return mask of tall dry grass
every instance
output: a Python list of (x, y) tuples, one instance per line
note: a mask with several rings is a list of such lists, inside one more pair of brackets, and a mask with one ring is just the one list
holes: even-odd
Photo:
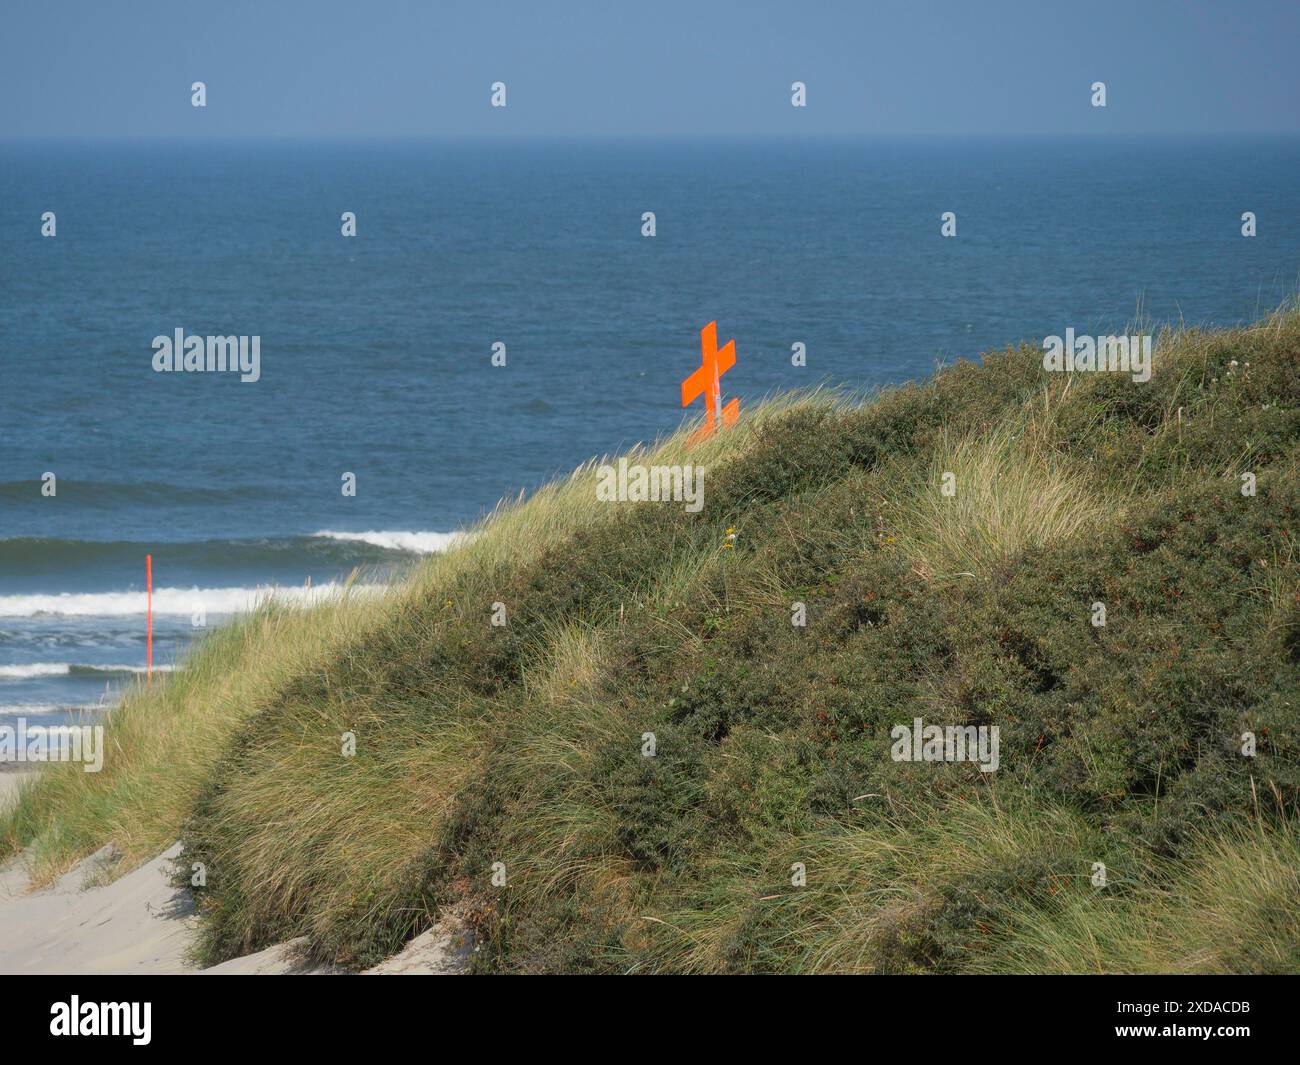
[(885, 502), (892, 532), (920, 575), (928, 579), (988, 576), (992, 570), (1031, 549), (1080, 535), (1116, 518), (1123, 500), (1098, 489), (1084, 469), (1080, 469), (1059, 453), (1043, 420), (1016, 414), (986, 431), (959, 435), (943, 430), (927, 465), (918, 470), (900, 464), (891, 478), (895, 491)]

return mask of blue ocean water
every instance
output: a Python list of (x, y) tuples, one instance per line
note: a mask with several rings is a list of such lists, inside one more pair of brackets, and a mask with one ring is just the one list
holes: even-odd
[[(74, 708), (102, 704), (144, 664), (144, 555), (154, 556), (157, 662), (175, 662), (195, 630), (191, 611), (201, 605), (213, 625), (268, 585), (328, 584), (356, 566), (400, 567), (505, 496), (680, 424), (679, 381), (699, 363), (699, 328), (712, 319), (738, 349), (723, 392), (745, 405), (771, 391), (826, 381), (861, 387), (925, 376), (939, 363), (1045, 333), (1116, 331), (1135, 318), (1221, 325), (1250, 321), (1296, 293), (1300, 273), (1300, 140), (1035, 140), (981, 141), (471, 141), (380, 143), (105, 142), (0, 144), (0, 724), (23, 713), (62, 722)], [(235, 374), (154, 373), (152, 339), (174, 333), (261, 336), (261, 380), (243, 384)], [(943, 211), (956, 212), (957, 238), (940, 237)], [(340, 236), (342, 212), (356, 212), (357, 237)], [(1241, 236), (1242, 212), (1257, 214), (1258, 237)], [(39, 235), (43, 212), (56, 212), (57, 237)], [(644, 211), (656, 213), (657, 236), (640, 235)], [(793, 343), (807, 345), (807, 367), (791, 366)], [(341, 495), (342, 473), (356, 473), (356, 497)], [(496, 341), (506, 344), (507, 366), (490, 365)], [(45, 472), (57, 474), (57, 495), (41, 495)]]

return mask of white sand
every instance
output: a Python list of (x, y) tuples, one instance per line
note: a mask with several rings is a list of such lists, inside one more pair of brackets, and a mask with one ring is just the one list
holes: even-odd
[[(196, 973), (246, 974), (331, 973), (340, 970), (306, 964), (302, 959), (304, 941), (296, 940), (204, 970), (194, 968), (185, 959), (198, 922), (189, 890), (171, 887), (167, 874), (179, 843), (160, 856), (104, 886), (85, 886), (103, 877), (115, 859), (110, 847), (87, 859), (49, 887), (30, 892), (22, 857), (0, 866), (0, 974), (173, 974)], [(464, 924), (452, 915), (410, 942), (402, 952), (377, 966), (372, 973), (449, 974), (463, 972), (471, 948)], [(12, 791), (11, 773), (0, 774), (4, 794)]]
[[(106, 886), (82, 890), (83, 881), (101, 871), (103, 855), (85, 860), (50, 887), (29, 893), (0, 897), (0, 926), (5, 933), (0, 943), (0, 972), (15, 974), (176, 973), (184, 970), (183, 953), (192, 933), (193, 907), (187, 893), (169, 887), (163, 869), (175, 849)], [(10, 888), (21, 869), (21, 857), (16, 868), (10, 869)]]

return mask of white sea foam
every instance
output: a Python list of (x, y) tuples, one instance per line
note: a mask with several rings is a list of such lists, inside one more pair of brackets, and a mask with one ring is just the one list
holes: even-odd
[[(300, 605), (314, 603), (340, 594), (346, 586), (332, 582), (309, 587), (156, 588), (153, 593), (153, 610), (155, 615), (189, 616), (201, 608), (207, 615), (221, 615), (248, 611), (268, 599)], [(147, 612), (145, 591), (129, 592), (75, 593), (0, 596), (0, 617), (30, 617), (43, 614), (73, 616), (110, 616), (143, 615)], [(369, 594), (381, 589), (380, 585), (353, 585), (348, 594)]]
[(386, 549), (421, 554), (439, 553), (465, 540), (465, 534), (460, 532), (405, 531), (382, 531), (346, 532), (323, 530), (312, 534), (316, 537), (353, 542), (362, 542)]
[(16, 704), (0, 703), (0, 717), (9, 716), (36, 716), (46, 714), (69, 712), (80, 712), (105, 709), (105, 707), (96, 705), (87, 705), (81, 706), (64, 703), (22, 703)]
[(0, 679), (22, 679), (46, 676), (67, 675), (70, 671), (70, 664), (64, 663), (33, 663), (21, 665), (0, 666)]
[[(149, 667), (142, 665), (112, 664), (27, 663), (15, 665), (0, 665), (0, 680), (18, 680), (41, 677), (70, 675), (74, 669), (79, 673), (131, 673), (146, 674)], [(157, 665), (153, 667), (155, 672), (170, 672), (174, 667), (170, 665)]]

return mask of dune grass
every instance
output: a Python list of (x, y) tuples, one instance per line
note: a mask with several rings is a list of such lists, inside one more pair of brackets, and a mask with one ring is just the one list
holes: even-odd
[(4, 822), (0, 851), (30, 844), (37, 882), (44, 882), (66, 869), (71, 862), (111, 840), (131, 863), (145, 860), (169, 846), (222, 751), (268, 687), (281, 685), (385, 612), (386, 606), (373, 597), (346, 595), (306, 611), (272, 601), (209, 635), (175, 674), (159, 674), (153, 683), (137, 682), (112, 711), (102, 772), (89, 774), (74, 766), (53, 765), (22, 783), (19, 800)]
[(1180, 859), (1158, 861), (1130, 873), (1138, 878), (1126, 891), (1112, 895), (1081, 888), (1058, 895), (1050, 905), (1009, 913), (999, 935), (985, 934), (985, 950), (970, 971), (1025, 974), (1156, 973), (1282, 974), (1300, 972), (1300, 941), (1296, 928), (1296, 900), (1300, 895), (1300, 837), (1293, 819), (1287, 815), (1269, 825), (1238, 825), (1221, 832), (1197, 833)]
[[(455, 550), (433, 556), (378, 597), (350, 590), (376, 587), (353, 573), (344, 596), (302, 609), (274, 598), (196, 642), (182, 670), (130, 687), (112, 713), (104, 771), (92, 775), (57, 765), (20, 785), (21, 799), (0, 824), (0, 856), (28, 846), (37, 883), (45, 883), (106, 842), (113, 842), (126, 858), (123, 868), (151, 857), (174, 842), (202, 787), (240, 729), (266, 705), (270, 696), (393, 619), (409, 615), (467, 576), (490, 584), (493, 576), (536, 559), (547, 547), (608, 516), (608, 505), (597, 501), (593, 488), (598, 459), (590, 461), (562, 480), (546, 485), (527, 499), (504, 500), (471, 530)], [(821, 399), (792, 396), (772, 401), (737, 433), (692, 447), (686, 461), (706, 463), (739, 444), (765, 421), (791, 407)], [(628, 459), (647, 463), (680, 461), (689, 428), (654, 447), (633, 449)]]
[(1040, 418), (1015, 416), (1005, 422), (958, 438), (945, 431), (936, 443), (925, 481), (910, 484), (903, 469), (891, 480), (906, 493), (893, 501), (890, 522), (917, 572), (926, 578), (987, 576), (995, 566), (1011, 561), (1031, 549), (1089, 533), (1121, 511), (1123, 497), (1092, 484), (1086, 470), (1072, 469), (1067, 458), (1054, 452), (1048, 430)]
[[(705, 506), (599, 503), (594, 464), (487, 517), (463, 544), (424, 563), (381, 596), (354, 595), (305, 610), (269, 606), (206, 639), (179, 673), (131, 692), (111, 715), (105, 772), (44, 771), (0, 824), (0, 847), (32, 847), (47, 876), (111, 839), (135, 862), (182, 838), (181, 876), (203, 863), (201, 959), (213, 961), (304, 934), (316, 956), (359, 968), (392, 952), (450, 905), (471, 915), (482, 943), (474, 964), (483, 971), (758, 972), (1222, 972), (1295, 970), (1300, 942), (1294, 809), (1300, 790), (1300, 589), (1294, 541), (1300, 497), (1300, 313), (1288, 308), (1243, 330), (1163, 332), (1149, 385), (1118, 375), (1046, 375), (1035, 348), (1011, 348), (865, 400), (822, 392), (781, 398), (747, 411), (737, 428), (690, 447), (683, 432), (628, 457), (634, 462), (706, 465)], [(999, 727), (1002, 768), (891, 761), (889, 730), (910, 720)]]

